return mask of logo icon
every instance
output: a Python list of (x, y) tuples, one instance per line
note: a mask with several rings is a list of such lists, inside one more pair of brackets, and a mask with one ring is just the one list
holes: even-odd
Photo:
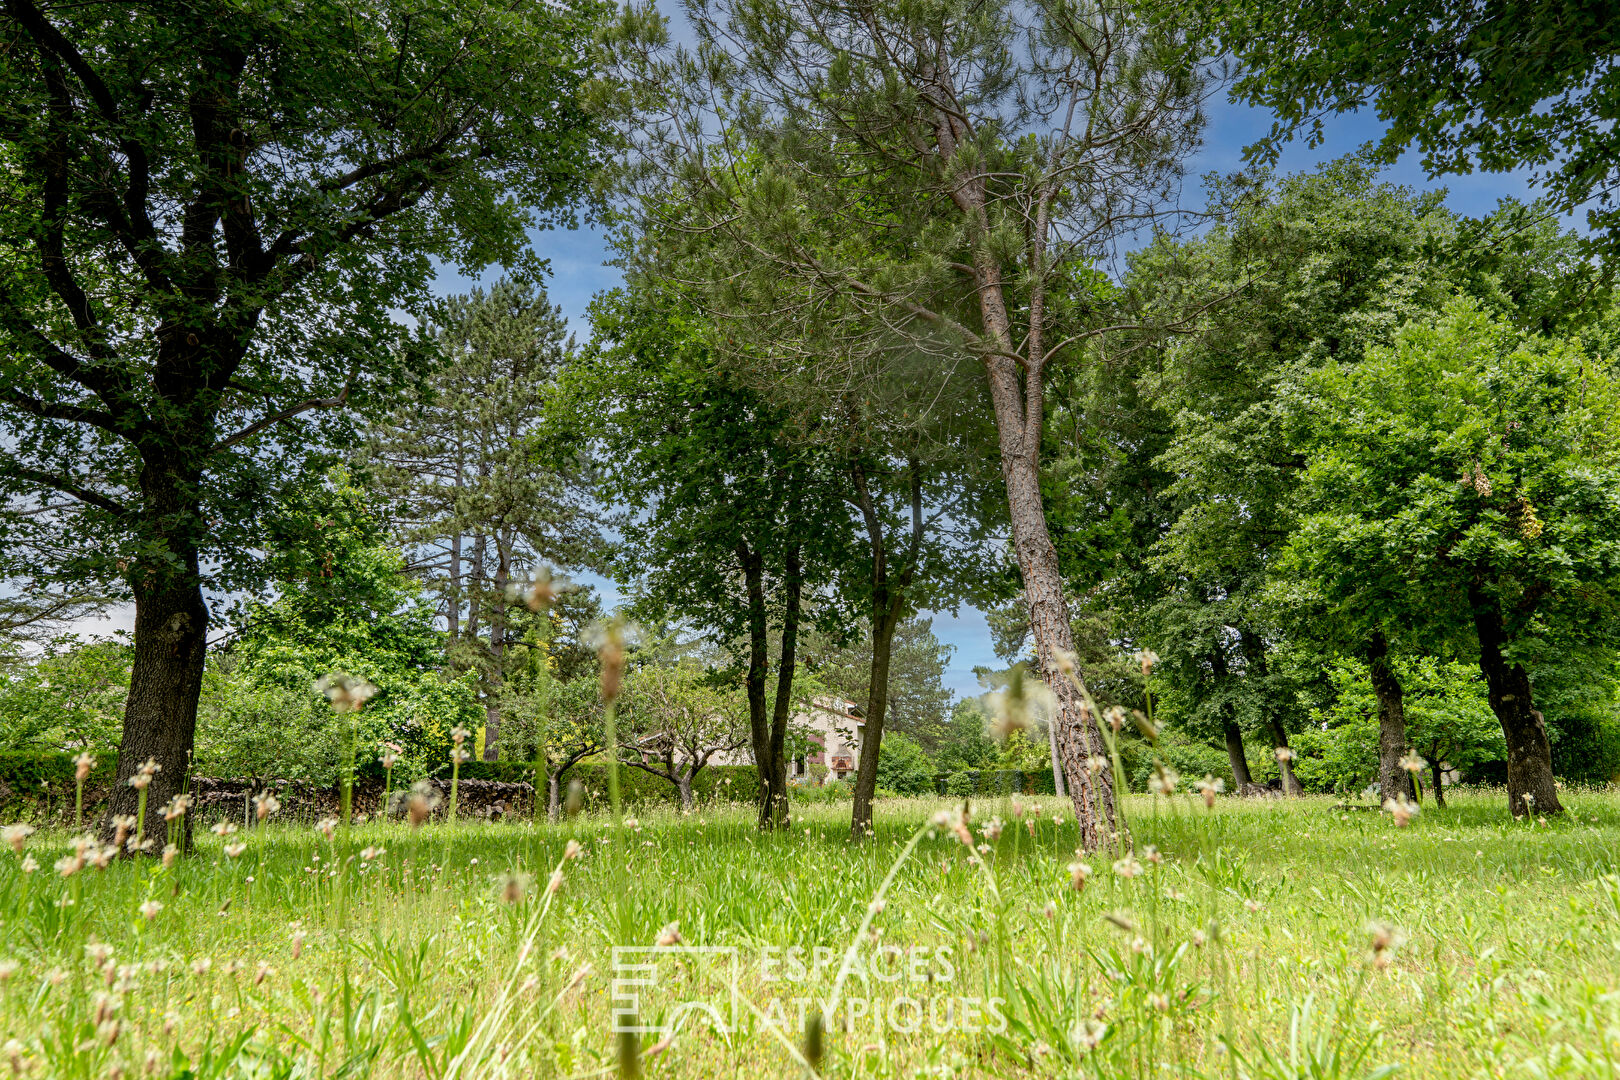
[[(736, 946), (668, 946), (615, 946), (613, 950), (612, 1015), (613, 1032), (643, 1035), (671, 1035), (682, 1027), (688, 1015), (706, 1019), (722, 1035), (737, 1030), (739, 958)], [(663, 1023), (653, 1023), (650, 1018), (662, 1014)]]

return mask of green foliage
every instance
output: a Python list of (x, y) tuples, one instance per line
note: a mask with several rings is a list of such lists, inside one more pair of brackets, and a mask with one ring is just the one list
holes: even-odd
[(41, 650), (0, 669), (0, 737), (6, 750), (75, 750), (110, 751), (117, 746), (130, 676), (131, 650), (128, 639), (89, 640), (63, 635), (46, 642)]
[[(354, 752), (360, 764), (374, 769), (381, 742), (390, 740), (405, 749), (396, 775), (402, 779), (448, 770), (449, 731), (456, 726), (476, 727), (482, 716), (468, 678), (448, 679), (442, 672), (442, 640), (414, 582), (404, 575), (401, 559), (347, 474), (336, 470), (283, 504), (276, 517), (278, 530), (310, 540), (279, 548), (272, 563), (282, 584), (282, 596), (268, 604), (249, 604), (242, 613), (244, 629), (230, 649), (211, 665), (198, 740), (197, 769), (214, 773), (333, 782)], [(365, 679), (381, 691), (360, 712), (337, 715), (313, 686), (323, 675), (339, 672)]]
[(1224, 0), (1202, 11), (1214, 36), (1243, 64), (1233, 95), (1274, 111), (1270, 140), (1250, 152), (1275, 157), (1283, 139), (1303, 131), (1314, 145), (1322, 140), (1331, 115), (1369, 109), (1388, 125), (1378, 147), (1381, 159), (1392, 162), (1415, 143), (1430, 175), (1528, 171), (1529, 181), (1552, 194), (1563, 211), (1588, 203), (1588, 225), (1595, 231), (1613, 231), (1619, 213), (1611, 197), (1619, 143), (1612, 122), (1620, 76), (1612, 62), (1615, 43), (1611, 9), (1603, 3), (1545, 4), (1521, 0), (1465, 6), (1440, 0), (1378, 0), (1368, 3), (1318, 0), (1282, 5), (1259, 0)]
[(935, 769), (921, 745), (901, 732), (886, 732), (880, 747), (877, 769), (877, 785), (899, 794), (907, 795), (927, 793), (933, 790)]
[(1314, 437), (1305, 477), (1307, 514), (1289, 545), (1293, 572), (1319, 590), (1328, 609), (1358, 619), (1411, 621), (1438, 636), (1468, 635), (1478, 603), (1492, 603), (1502, 613), (1510, 660), (1530, 666), (1549, 657), (1560, 643), (1603, 640), (1620, 594), (1620, 506), (1612, 496), (1620, 482), (1620, 395), (1610, 372), (1583, 353), (1578, 342), (1525, 336), (1460, 299), (1434, 325), (1408, 324), (1389, 347), (1371, 348), (1362, 363), (1330, 363), (1310, 382)]
[[(526, 250), (528, 229), (573, 221), (573, 203), (588, 192), (597, 128), (580, 103), (590, 41), (604, 9), (593, 3), (505, 6), (474, 0), (403, 4), (323, 0), (290, 12), (275, 4), (176, 5), (123, 11), (99, 5), (70, 11), (29, 3), (9, 14), (0, 72), (0, 151), (7, 196), (0, 200), (0, 491), (0, 573), (93, 584), (119, 595), (150, 584), (132, 566), (194, 582), (187, 552), (200, 550), (210, 583), (224, 590), (260, 582), (263, 516), (281, 490), (354, 436), (344, 413), (321, 406), (374, 404), (419, 379), (427, 360), (405, 344), (396, 311), (424, 312), (430, 284), (441, 262), (472, 271), (499, 261), (536, 275), (541, 262)], [(68, 508), (40, 515), (29, 507), (66, 496)]]
[[(1477, 766), (1504, 758), (1506, 750), (1500, 725), (1489, 707), (1484, 686), (1475, 666), (1423, 657), (1398, 659), (1393, 666), (1402, 686), (1409, 746), (1430, 762), (1442, 762), (1466, 775)], [(1295, 772), (1309, 791), (1357, 792), (1379, 778), (1378, 707), (1366, 662), (1340, 659), (1325, 672), (1333, 691), (1328, 706), (1311, 710), (1311, 724), (1301, 729), (1290, 744), (1300, 757), (1294, 763)]]

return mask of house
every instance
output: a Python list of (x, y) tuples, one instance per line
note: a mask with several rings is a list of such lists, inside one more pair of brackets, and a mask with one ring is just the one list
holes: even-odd
[(811, 750), (794, 758), (789, 765), (790, 783), (821, 782), (812, 765), (825, 765), (827, 779), (843, 780), (852, 777), (858, 765), (861, 735), (864, 724), (861, 707), (851, 700), (840, 697), (823, 697), (815, 700), (811, 707), (794, 718), (794, 725), (806, 734), (812, 744)]
[[(807, 737), (812, 746), (809, 751), (790, 760), (788, 766), (789, 784), (821, 783), (823, 778), (841, 780), (852, 779), (857, 768), (863, 727), (862, 709), (856, 702), (841, 697), (825, 696), (816, 699), (809, 708), (802, 710), (791, 719), (791, 729)], [(745, 747), (729, 753), (717, 753), (710, 762), (717, 765), (750, 765), (754, 763), (751, 750)], [(818, 775), (817, 765), (825, 766), (827, 773)]]

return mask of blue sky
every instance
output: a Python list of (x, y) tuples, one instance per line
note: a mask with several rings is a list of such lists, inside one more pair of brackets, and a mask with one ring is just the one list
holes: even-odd
[[(619, 283), (618, 271), (605, 263), (609, 256), (600, 235), (589, 228), (534, 234), (535, 251), (551, 261), (552, 273), (547, 290), (569, 319), (571, 329), (582, 341), (590, 335), (585, 313), (592, 296)], [(1242, 148), (1267, 133), (1270, 113), (1221, 100), (1212, 105), (1204, 148), (1191, 164), (1186, 198), (1200, 198), (1199, 176), (1230, 172), (1242, 167)], [(1478, 215), (1492, 211), (1500, 198), (1510, 196), (1525, 198), (1531, 194), (1521, 175), (1480, 174), (1429, 181), (1415, 154), (1409, 153), (1386, 174), (1392, 180), (1419, 189), (1447, 189), (1447, 204), (1463, 214)], [(957, 613), (933, 612), (935, 634), (956, 649), (946, 681), (957, 694), (970, 695), (980, 692), (972, 670), (975, 665), (999, 666), (983, 614), (965, 607)], [(1381, 136), (1384, 126), (1367, 111), (1334, 120), (1328, 127), (1326, 142), (1313, 149), (1300, 142), (1287, 146), (1278, 165), (1281, 173), (1304, 171), (1354, 151)], [(616, 583), (588, 574), (578, 576), (600, 588), (611, 606), (619, 594)], [(439, 285), (449, 293), (465, 288), (468, 280), (447, 271)]]

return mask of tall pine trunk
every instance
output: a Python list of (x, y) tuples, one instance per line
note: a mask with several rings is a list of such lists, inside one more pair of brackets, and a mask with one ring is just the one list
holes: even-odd
[(1379, 801), (1404, 798), (1412, 801), (1416, 796), (1412, 776), (1401, 767), (1400, 761), (1407, 747), (1403, 688), (1389, 660), (1387, 641), (1382, 633), (1375, 633), (1370, 640), (1366, 652), (1372, 688), (1378, 704), (1379, 724)]
[(1562, 813), (1551, 763), (1550, 745), (1541, 713), (1534, 709), (1529, 674), (1522, 664), (1510, 662), (1503, 653), (1508, 644), (1504, 622), (1499, 605), (1476, 588), (1469, 589), (1480, 650), (1480, 667), (1487, 686), (1489, 703), (1503, 730), (1508, 753), (1507, 781), (1510, 810), (1513, 816)]
[[(1107, 753), (1096, 719), (1085, 703), (1073, 666), (1074, 646), (1071, 624), (1056, 552), (1049, 535), (1040, 490), (1038, 468), (1039, 419), (1026, 426), (1018, 368), (1010, 359), (998, 357), (987, 360), (999, 431), (1002, 469), (1006, 488), (1014, 550), (1023, 581), (1025, 601), (1034, 640), (1038, 670), (1056, 698), (1057, 742), (1084, 848), (1094, 851), (1115, 839), (1114, 793), (1110, 770), (1094, 772), (1087, 767), (1089, 758)], [(1030, 401), (1029, 411), (1039, 414), (1038, 401)]]
[[(143, 469), (142, 488), (153, 531), (164, 538), (167, 557), (139, 558), (127, 573), (135, 601), (134, 644), (131, 673), (109, 816), (136, 814), (140, 795), (127, 783), (145, 761), (152, 760), (161, 768), (148, 787), (144, 836), (156, 839), (156, 850), (163, 847), (162, 806), (186, 787), (194, 746), (197, 711), (205, 664), (209, 612), (202, 592), (198, 553), (187, 525), (198, 520), (201, 511), (179, 493), (195, 489), (195, 478), (179, 478), (149, 465)], [(181, 848), (190, 848), (190, 817), (183, 817)]]

